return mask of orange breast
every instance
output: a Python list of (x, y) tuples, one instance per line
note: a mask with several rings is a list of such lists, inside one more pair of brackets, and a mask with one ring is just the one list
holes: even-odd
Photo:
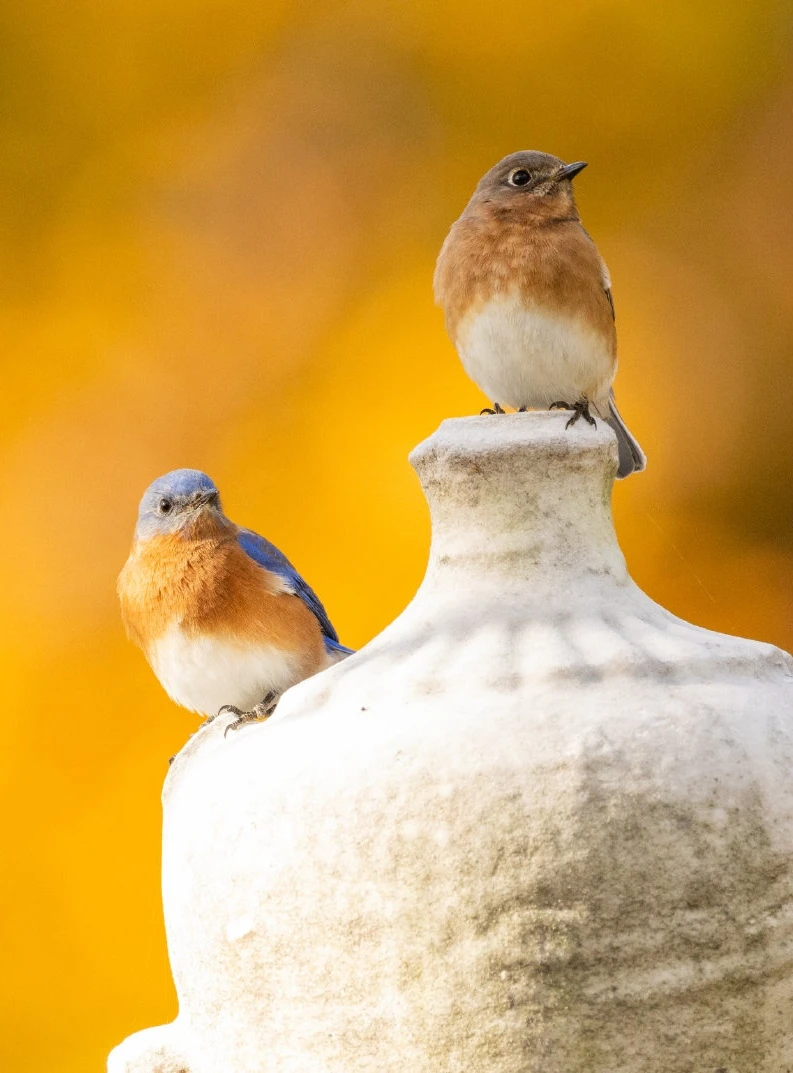
[(435, 292), (438, 303), (443, 307), (450, 336), (456, 342), (459, 323), (468, 313), (483, 306), (496, 295), (517, 292), (528, 305), (535, 305), (554, 313), (576, 316), (607, 339), (616, 355), (616, 336), (612, 311), (604, 289), (601, 260), (594, 244), (576, 219), (555, 221), (528, 210), (523, 203), (500, 204), (483, 203), (470, 207), (453, 225), (440, 253), (435, 273)]
[(118, 586), (123, 621), (130, 638), (145, 650), (170, 627), (178, 623), (186, 634), (215, 636), (240, 645), (270, 645), (299, 655), (308, 674), (325, 663), (324, 645), (318, 620), (298, 596), (285, 592), (283, 581), (254, 562), (238, 545), (235, 530), (215, 527), (186, 539), (178, 535), (158, 536), (137, 543), (121, 573)]

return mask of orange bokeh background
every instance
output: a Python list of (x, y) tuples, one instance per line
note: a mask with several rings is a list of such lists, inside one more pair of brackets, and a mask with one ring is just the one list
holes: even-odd
[(106, 1051), (133, 1030), (170, 1019), (177, 1010), (166, 957), (159, 891), (160, 788), (168, 762), (198, 721), (170, 703), (120, 625), (113, 585), (130, 543), (138, 498), (153, 477), (176, 466), (200, 466), (217, 480), (229, 515), (279, 543), (321, 595), (345, 643), (360, 646), (398, 614), (422, 578), (429, 537), (426, 507), (405, 455), (446, 416), (474, 413), (486, 402), (459, 366), (430, 293), (434, 257), (481, 173), (508, 151), (531, 147), (591, 163), (577, 183), (580, 210), (613, 275), (622, 361), (617, 386), (621, 409), (649, 456), (649, 471), (616, 487), (618, 534), (635, 579), (657, 600), (700, 625), (793, 646), (793, 419), (792, 6), (775, 0), (647, 3), (636, 0), (583, 0), (553, 5), (462, 0), (365, 0), (335, 3), (115, 0), (52, 5), (39, 0), (3, 0), (0, 135), (3, 378), (1, 563), (2, 661), (6, 720), (0, 770), (4, 826), (1, 925), (5, 969), (0, 986), (0, 1069), (22, 1073), (82, 1073), (103, 1068)]

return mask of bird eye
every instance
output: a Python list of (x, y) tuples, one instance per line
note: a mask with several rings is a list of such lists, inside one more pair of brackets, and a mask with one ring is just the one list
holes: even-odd
[(158, 503), (158, 512), (164, 515), (170, 514), (174, 505), (172, 500), (167, 497), (162, 497)]
[(519, 187), (524, 186), (530, 182), (532, 177), (530, 172), (525, 169), (515, 169), (510, 175), (508, 180), (511, 185)]

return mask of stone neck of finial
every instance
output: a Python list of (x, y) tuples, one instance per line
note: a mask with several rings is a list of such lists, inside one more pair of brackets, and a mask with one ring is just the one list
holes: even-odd
[(567, 429), (568, 412), (539, 412), (449, 419), (410, 456), (429, 503), (432, 521), (432, 545), (424, 589), (448, 589), (450, 585), (529, 597), (552, 592), (563, 598), (577, 587), (628, 581), (624, 559), (617, 543), (611, 512), (611, 491), (617, 468), (616, 437), (602, 420), (593, 428), (581, 420)]

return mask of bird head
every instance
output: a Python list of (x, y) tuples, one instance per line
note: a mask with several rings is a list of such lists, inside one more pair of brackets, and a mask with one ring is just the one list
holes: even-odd
[(557, 206), (560, 202), (574, 209), (574, 202), (571, 180), (588, 165), (583, 161), (567, 164), (552, 155), (534, 151), (520, 151), (507, 156), (486, 173), (477, 186), (470, 204), (495, 203), (514, 203), (518, 201), (540, 213)]
[(202, 471), (191, 469), (177, 469), (158, 478), (147, 488), (140, 503), (135, 537), (142, 539), (157, 535), (165, 535), (179, 532), (209, 512), (223, 519), (219, 493), (213, 481)]

